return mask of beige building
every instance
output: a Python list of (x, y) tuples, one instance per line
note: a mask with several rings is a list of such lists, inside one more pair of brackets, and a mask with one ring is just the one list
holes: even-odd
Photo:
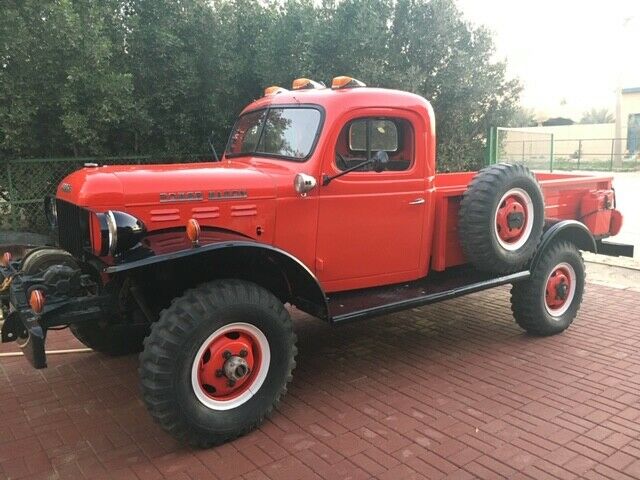
[(522, 161), (533, 165), (544, 164), (551, 156), (552, 146), (554, 162), (560, 162), (588, 164), (610, 163), (615, 162), (618, 166), (625, 162), (637, 162), (640, 154), (640, 87), (622, 89), (620, 96), (619, 115), (615, 123), (597, 124), (579, 124), (555, 126), (545, 126), (509, 129), (499, 135), (499, 157), (505, 161)]
[(620, 108), (621, 114), (619, 119), (621, 135), (626, 139), (626, 145), (623, 145), (623, 150), (632, 153), (636, 153), (640, 152), (640, 86), (633, 88), (626, 88), (622, 89), (621, 94)]

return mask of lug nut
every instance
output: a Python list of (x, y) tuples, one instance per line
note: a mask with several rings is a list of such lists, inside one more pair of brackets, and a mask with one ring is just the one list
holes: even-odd
[(224, 371), (221, 369), (217, 369), (215, 373), (215, 376), (218, 377), (218, 378), (223, 376), (224, 375)]
[(248, 355), (248, 351), (246, 349), (242, 349), (239, 353), (240, 357), (246, 357)]
[(233, 387), (235, 384), (236, 383), (235, 380), (229, 379), (231, 380), (228, 380), (227, 384), (229, 387)]
[(231, 352), (227, 350), (225, 350), (222, 355), (225, 360), (229, 359), (231, 356)]

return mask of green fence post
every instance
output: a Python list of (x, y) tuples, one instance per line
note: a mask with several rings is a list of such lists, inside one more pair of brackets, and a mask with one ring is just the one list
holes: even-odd
[(496, 163), (496, 147), (497, 127), (489, 127), (487, 134), (487, 140), (485, 150), (485, 166), (487, 166)]
[(555, 134), (551, 133), (551, 137), (550, 154), (550, 171), (552, 174), (553, 170), (554, 150), (554, 135)]

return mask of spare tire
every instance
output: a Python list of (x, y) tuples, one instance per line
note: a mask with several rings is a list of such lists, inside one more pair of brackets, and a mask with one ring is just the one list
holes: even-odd
[(497, 164), (483, 169), (473, 178), (460, 204), (458, 232), (461, 245), (467, 260), (479, 269), (499, 273), (508, 273), (523, 268), (534, 254), (542, 234), (544, 222), (544, 201), (540, 187), (533, 173), (527, 168), (521, 165)]

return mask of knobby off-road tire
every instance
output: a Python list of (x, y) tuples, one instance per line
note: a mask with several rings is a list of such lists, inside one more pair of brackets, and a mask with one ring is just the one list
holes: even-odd
[[(143, 345), (143, 341), (149, 332), (149, 326), (140, 324), (132, 325), (122, 322), (115, 322), (109, 319), (96, 322), (88, 322), (69, 325), (69, 329), (76, 338), (86, 346), (96, 351), (112, 356), (141, 352)], [(35, 274), (55, 265), (64, 265), (76, 269), (80, 268), (75, 258), (68, 252), (55, 248), (41, 248), (29, 252), (24, 258), (21, 268), (26, 274)]]
[(552, 244), (542, 255), (539, 262), (535, 267), (530, 278), (525, 281), (515, 283), (511, 290), (511, 306), (514, 317), (519, 326), (532, 335), (545, 336), (560, 333), (569, 327), (577, 315), (582, 300), (586, 275), (583, 259), (576, 246), (569, 242), (561, 241)]
[[(253, 283), (237, 280), (221, 280), (203, 284), (173, 301), (170, 307), (163, 311), (158, 322), (154, 324), (141, 355), (139, 372), (144, 400), (152, 416), (171, 435), (194, 446), (205, 448), (231, 440), (254, 429), (270, 414), (282, 395), (286, 393), (286, 384), (291, 380), (297, 351), (290, 317), (283, 305), (273, 294)], [(231, 386), (228, 367), (232, 361), (236, 365), (245, 359), (245, 375)], [(238, 372), (237, 367), (231, 367), (234, 374)]]
[(481, 270), (502, 273), (514, 272), (524, 267), (533, 256), (540, 241), (544, 223), (544, 201), (540, 187), (535, 177), (526, 167), (519, 165), (498, 164), (483, 169), (473, 179), (464, 194), (460, 206), (458, 227), (460, 243), (467, 260)]

